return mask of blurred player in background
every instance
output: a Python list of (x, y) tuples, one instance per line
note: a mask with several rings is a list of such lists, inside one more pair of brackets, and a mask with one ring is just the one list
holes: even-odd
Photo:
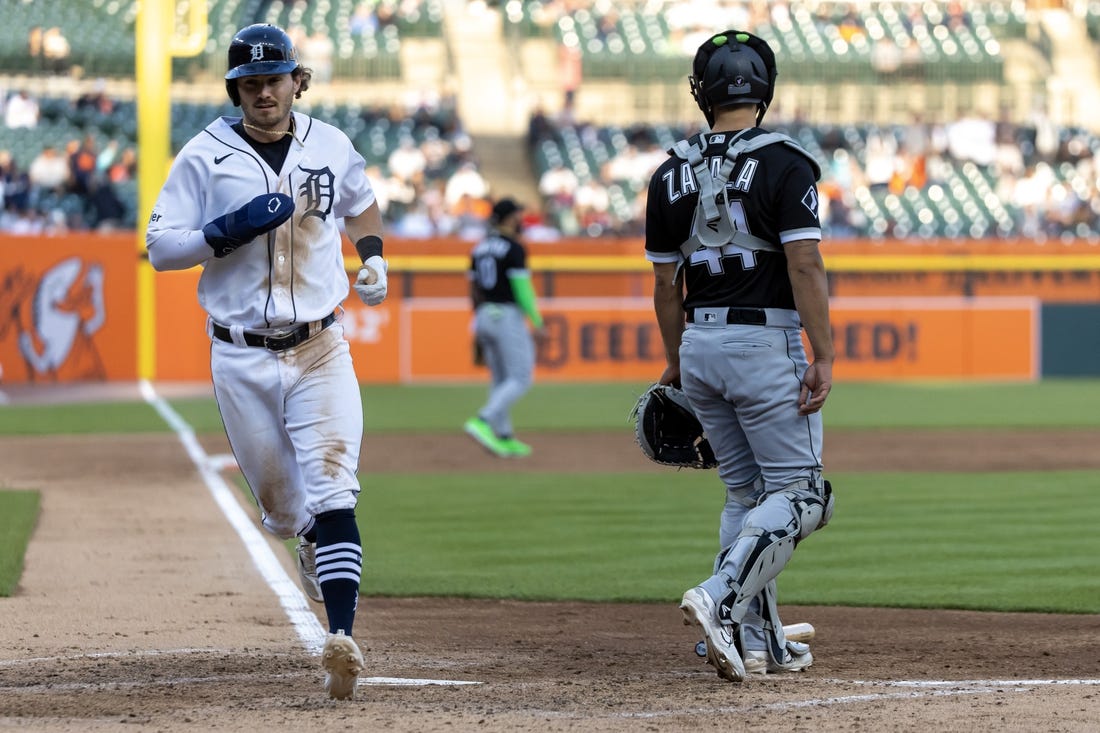
[[(492, 377), (488, 399), (475, 416), (466, 421), (463, 429), (487, 450), (500, 457), (526, 457), (532, 453), (531, 446), (515, 438), (511, 415), (512, 406), (531, 388), (535, 359), (535, 340), (543, 341), (546, 334), (527, 264), (526, 250), (520, 239), (523, 228), (522, 207), (510, 197), (495, 202), (490, 215), (488, 235), (473, 248), (469, 273), (473, 308), (476, 346)], [(528, 319), (533, 328), (534, 339), (527, 327)]]
[(264, 527), (282, 539), (299, 537), (299, 572), (306, 594), (325, 605), (329, 630), (322, 656), (326, 692), (335, 699), (352, 698), (365, 661), (352, 635), (362, 567), (362, 549), (355, 513), (360, 488), (357, 475), (363, 423), (359, 386), (339, 315), (350, 286), (342, 255), (341, 219), (363, 262), (354, 289), (366, 305), (380, 305), (387, 293), (387, 265), (382, 256), (382, 217), (362, 159), (343, 132), (319, 120), (292, 111), (292, 102), (310, 87), (311, 70), (300, 65), (288, 34), (275, 26), (257, 24), (236, 32), (228, 51), (227, 92), (243, 116), (217, 118), (183, 147), (175, 160), (151, 214), (146, 237), (150, 261), (160, 271), (203, 266), (197, 296), (208, 317), (214, 392), (231, 448), (261, 510)]

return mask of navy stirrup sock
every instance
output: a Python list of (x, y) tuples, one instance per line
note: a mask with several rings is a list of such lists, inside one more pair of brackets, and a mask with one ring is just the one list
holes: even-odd
[(359, 530), (356, 522), (354, 509), (343, 509), (323, 513), (316, 516), (316, 548), (317, 570), (329, 623), (330, 634), (342, 630), (347, 636), (352, 636), (352, 628), (358, 601), (360, 580), (362, 569), (362, 551)]

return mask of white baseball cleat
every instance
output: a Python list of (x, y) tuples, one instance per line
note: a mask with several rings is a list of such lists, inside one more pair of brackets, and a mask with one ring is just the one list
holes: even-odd
[(808, 644), (793, 642), (788, 642), (784, 661), (780, 662), (771, 659), (769, 654), (765, 651), (758, 651), (746, 650), (745, 654), (744, 663), (746, 674), (755, 675), (763, 675), (767, 673), (799, 672), (811, 666), (813, 662), (813, 657)]
[(353, 698), (356, 690), (359, 674), (363, 671), (365, 664), (362, 653), (355, 641), (341, 630), (328, 636), (322, 652), (322, 665), (326, 673), (324, 689), (332, 699), (344, 700)]
[(323, 602), (323, 596), (319, 581), (316, 565), (316, 545), (308, 542), (304, 537), (300, 537), (297, 548), (297, 567), (302, 588), (308, 597), (317, 602)]
[(736, 625), (722, 625), (718, 619), (714, 602), (702, 588), (696, 587), (685, 592), (680, 607), (685, 625), (695, 625), (700, 627), (705, 636), (707, 661), (715, 667), (719, 676), (733, 682), (743, 681), (746, 673), (744, 663), (735, 646)]

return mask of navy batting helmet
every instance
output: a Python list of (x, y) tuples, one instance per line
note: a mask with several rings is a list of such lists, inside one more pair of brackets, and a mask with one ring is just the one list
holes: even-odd
[(236, 86), (236, 79), (247, 76), (284, 74), (292, 72), (299, 67), (297, 53), (290, 38), (282, 29), (270, 24), (252, 24), (238, 31), (234, 36), (228, 50), (228, 70), (225, 76), (227, 91), (235, 106), (239, 106), (240, 99)]
[(735, 104), (756, 104), (761, 106), (756, 118), (759, 125), (772, 99), (777, 71), (774, 53), (766, 41), (749, 33), (735, 30), (727, 30), (710, 38), (699, 47), (693, 62), (693, 72), (689, 80), (691, 92), (710, 125), (714, 124), (714, 109)]

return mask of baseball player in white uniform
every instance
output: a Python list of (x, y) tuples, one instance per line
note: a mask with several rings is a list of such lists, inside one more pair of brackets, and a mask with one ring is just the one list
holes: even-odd
[(293, 101), (308, 89), (312, 71), (299, 65), (291, 39), (273, 25), (250, 25), (236, 33), (228, 51), (227, 92), (243, 116), (217, 118), (184, 146), (175, 160), (151, 214), (146, 235), (149, 259), (156, 270), (180, 270), (202, 265), (197, 298), (208, 315), (214, 393), (231, 448), (261, 510), (263, 526), (282, 539), (299, 537), (299, 571), (306, 594), (325, 605), (329, 629), (322, 657), (326, 692), (334, 699), (352, 698), (365, 661), (352, 636), (362, 565), (362, 550), (355, 512), (359, 490), (357, 473), (363, 425), (359, 387), (340, 319), (341, 305), (350, 290), (342, 256), (340, 220), (364, 263), (353, 288), (367, 305), (379, 305), (387, 294), (387, 268), (382, 251), (382, 217), (362, 159), (342, 130), (292, 110)]

